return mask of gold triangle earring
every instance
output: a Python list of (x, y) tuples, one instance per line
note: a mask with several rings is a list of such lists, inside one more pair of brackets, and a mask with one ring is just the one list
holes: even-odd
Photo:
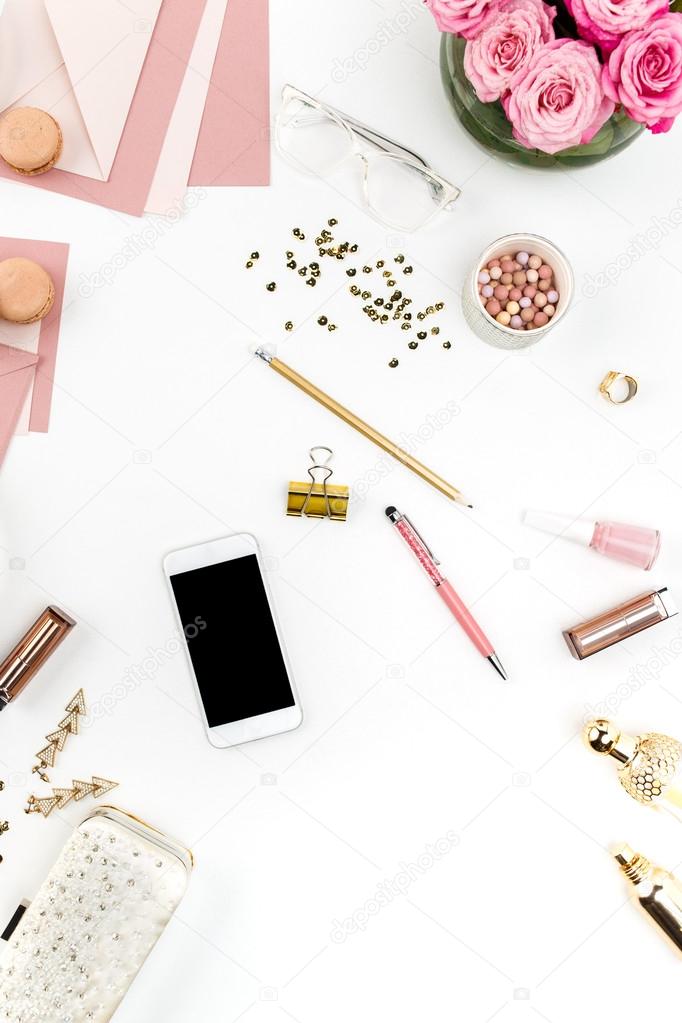
[(46, 818), (56, 809), (62, 809), (72, 800), (79, 801), (89, 795), (99, 798), (116, 787), (119, 783), (93, 775), (90, 782), (74, 779), (71, 788), (53, 788), (51, 795), (43, 797), (29, 796), (25, 810), (25, 814), (39, 813)]
[(54, 766), (57, 754), (63, 750), (70, 736), (79, 734), (80, 718), (86, 714), (86, 706), (84, 693), (82, 687), (69, 701), (65, 708), (67, 716), (60, 721), (56, 730), (46, 735), (48, 744), (36, 754), (37, 764), (32, 767), (32, 772), (38, 775), (44, 782), (49, 783), (49, 778), (46, 768)]

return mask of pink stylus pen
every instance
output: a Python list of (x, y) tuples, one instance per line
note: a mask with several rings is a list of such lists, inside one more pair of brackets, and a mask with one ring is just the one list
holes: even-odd
[(385, 513), (419, 561), (433, 583), (437, 592), (479, 652), (490, 662), (502, 678), (506, 681), (508, 677), (491, 643), (448, 580), (444, 578), (438, 567), (440, 563), (408, 518), (392, 506), (385, 508)]

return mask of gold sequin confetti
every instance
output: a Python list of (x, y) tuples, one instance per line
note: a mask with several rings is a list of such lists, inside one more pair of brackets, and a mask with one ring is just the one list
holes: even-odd
[(290, 332), (294, 329), (294, 325), (292, 321), (287, 321), (284, 326), (285, 331)]
[(442, 345), (443, 349), (449, 349), (452, 347), (450, 341), (444, 341)]
[(274, 292), (275, 291), (277, 286), (275, 282), (271, 282), (266, 285), (266, 289), (270, 292)]
[(399, 361), (397, 358), (393, 358), (389, 361), (388, 365), (390, 368), (394, 368), (398, 366), (399, 365)]

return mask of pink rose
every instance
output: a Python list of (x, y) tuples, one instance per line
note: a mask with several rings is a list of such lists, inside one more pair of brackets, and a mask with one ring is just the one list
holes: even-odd
[(507, 90), (508, 84), (513, 75), (528, 64), (535, 50), (542, 44), (555, 39), (552, 22), (556, 14), (555, 8), (547, 6), (542, 0), (492, 0), (487, 16), (477, 35), (466, 43), (464, 58), (464, 69), (481, 102), (495, 101)]
[(425, 0), (427, 6), (433, 13), (439, 30), (444, 32), (453, 33), (468, 39), (474, 36), (479, 29), (487, 14), (490, 4), (490, 0)]
[(660, 16), (668, 11), (669, 0), (566, 0), (566, 4), (576, 23), (579, 35), (586, 40), (597, 44), (607, 52), (612, 50), (627, 32), (645, 27), (651, 20)]
[(603, 88), (611, 99), (622, 104), (629, 117), (648, 126), (653, 133), (668, 132), (676, 115), (682, 111), (682, 13), (668, 13), (657, 19), (645, 28), (629, 33), (612, 53), (603, 69)]
[(509, 91), (503, 99), (506, 114), (512, 124), (514, 137), (526, 147), (539, 149), (550, 154), (591, 140), (616, 108), (614, 102), (604, 95), (601, 80), (601, 67), (593, 46), (583, 41), (562, 38), (542, 45), (533, 55), (529, 63), (512, 78)]

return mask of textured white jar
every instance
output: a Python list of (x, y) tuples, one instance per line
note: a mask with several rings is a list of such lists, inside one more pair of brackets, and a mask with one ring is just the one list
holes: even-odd
[[(479, 338), (492, 346), (509, 350), (516, 350), (528, 347), (536, 343), (564, 318), (572, 300), (574, 288), (573, 272), (565, 255), (552, 243), (541, 236), (526, 234), (510, 234), (495, 241), (482, 252), (465, 281), (462, 292), (462, 305), (466, 322)], [(556, 290), (560, 293), (555, 315), (549, 319), (547, 325), (529, 330), (516, 330), (498, 323), (484, 310), (478, 291), (478, 274), (488, 261), (506, 253), (515, 254), (522, 251), (538, 255), (553, 268)]]

